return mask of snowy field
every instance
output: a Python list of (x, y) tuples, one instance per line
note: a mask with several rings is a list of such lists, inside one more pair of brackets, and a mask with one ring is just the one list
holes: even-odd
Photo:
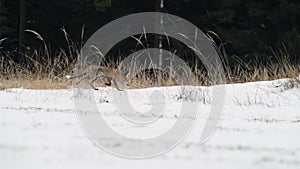
[[(8, 89), (0, 91), (0, 169), (42, 169), (47, 168), (60, 169), (75, 169), (79, 168), (96, 169), (132, 169), (157, 168), (161, 169), (168, 168), (179, 168), (195, 169), (206, 168), (227, 169), (238, 168), (248, 169), (300, 168), (300, 88), (288, 84), (287, 80), (280, 80), (276, 81), (248, 83), (242, 84), (226, 85), (226, 96), (223, 115), (213, 136), (204, 144), (199, 143), (199, 131), (207, 116), (206, 111), (211, 105), (211, 88), (203, 87), (189, 87), (183, 92), (177, 87), (167, 87), (144, 89), (131, 89), (124, 91), (131, 95), (131, 101), (141, 110), (149, 106), (147, 99), (152, 91), (161, 91), (166, 97), (166, 112), (157, 122), (165, 128), (164, 124), (171, 124), (177, 118), (176, 113), (181, 102), (198, 102), (200, 111), (196, 124), (190, 134), (180, 145), (164, 155), (155, 158), (143, 160), (128, 160), (111, 155), (96, 146), (84, 133), (79, 123), (75, 112), (72, 89), (60, 90), (44, 90)], [(110, 96), (111, 88), (102, 88), (94, 93), (99, 111), (115, 129), (128, 134), (141, 133), (149, 134), (141, 127), (134, 125), (119, 125), (118, 116), (113, 109), (113, 100)], [(113, 146), (123, 146), (121, 142)], [(156, 129), (161, 128), (157, 125)]]

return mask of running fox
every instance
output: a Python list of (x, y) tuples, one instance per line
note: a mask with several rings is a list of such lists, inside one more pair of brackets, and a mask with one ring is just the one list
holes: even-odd
[(109, 67), (92, 65), (85, 69), (82, 73), (73, 75), (67, 75), (66, 78), (69, 79), (74, 79), (78, 78), (79, 80), (78, 84), (79, 83), (84, 79), (88, 79), (90, 83), (90, 86), (95, 90), (99, 90), (95, 87), (94, 87), (93, 83), (99, 79), (105, 79), (105, 85), (109, 86), (113, 83), (115, 86), (119, 91), (123, 91), (123, 90), (119, 88), (118, 84), (120, 84), (124, 86), (129, 87), (129, 82), (126, 76), (123, 74), (117, 69), (111, 68)]

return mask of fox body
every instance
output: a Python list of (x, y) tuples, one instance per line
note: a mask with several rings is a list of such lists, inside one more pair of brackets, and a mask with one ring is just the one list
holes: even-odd
[(117, 69), (111, 68), (112, 67), (100, 66), (92, 65), (87, 68), (81, 73), (73, 75), (67, 75), (66, 78), (69, 79), (80, 79), (79, 82), (83, 80), (83, 79), (87, 79), (90, 81), (90, 85), (93, 89), (98, 90), (98, 89), (92, 84), (99, 79), (104, 79), (105, 81), (105, 85), (109, 86), (113, 83), (118, 90), (123, 91), (119, 88), (118, 84), (120, 84), (127, 87), (129, 86), (129, 82), (126, 76)]

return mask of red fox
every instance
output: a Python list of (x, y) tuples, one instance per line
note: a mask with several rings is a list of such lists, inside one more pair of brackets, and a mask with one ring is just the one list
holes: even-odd
[(74, 79), (78, 78), (80, 79), (79, 82), (80, 82), (84, 79), (88, 79), (90, 83), (90, 86), (95, 90), (99, 90), (95, 87), (94, 87), (93, 83), (99, 79), (104, 79), (106, 80), (105, 85), (109, 86), (113, 83), (118, 90), (123, 91), (123, 90), (119, 88), (118, 84), (120, 84), (124, 86), (129, 87), (129, 82), (126, 76), (123, 74), (117, 69), (112, 68), (108, 67), (102, 66), (91, 65), (81, 73), (76, 75), (67, 75), (66, 78), (69, 79)]

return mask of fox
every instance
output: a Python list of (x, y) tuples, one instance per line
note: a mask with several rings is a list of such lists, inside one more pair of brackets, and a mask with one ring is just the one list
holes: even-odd
[(112, 82), (118, 91), (123, 91), (123, 89), (120, 89), (118, 84), (120, 84), (124, 86), (129, 87), (130, 85), (129, 81), (125, 75), (118, 69), (113, 68), (104, 66), (101, 66), (91, 65), (81, 73), (73, 75), (66, 75), (66, 78), (69, 79), (79, 79), (79, 84), (82, 80), (86, 79), (89, 80), (89, 85), (95, 90), (99, 90), (94, 86), (94, 82), (95, 82), (99, 79), (104, 79), (105, 81), (105, 85), (107, 86), (111, 86)]

